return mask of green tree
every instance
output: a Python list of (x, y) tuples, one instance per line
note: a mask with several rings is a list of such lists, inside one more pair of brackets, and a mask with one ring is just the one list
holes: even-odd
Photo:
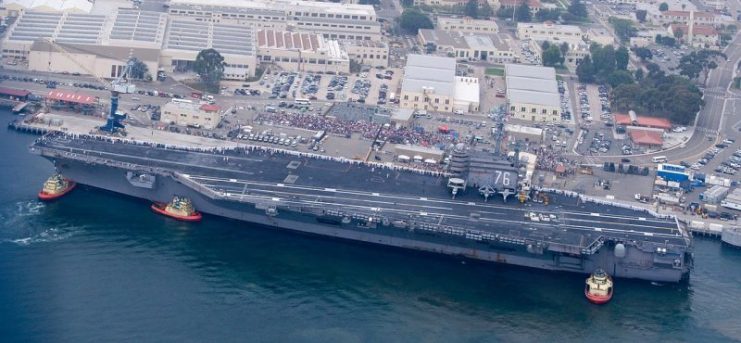
[(583, 19), (587, 18), (588, 14), (586, 6), (580, 1), (582, 0), (572, 0), (571, 3), (568, 8), (568, 12), (576, 17)]
[(672, 37), (667, 36), (657, 35), (655, 39), (656, 43), (660, 44), (665, 46), (672, 47), (676, 46), (676, 39)]
[(641, 81), (644, 77), (644, 73), (643, 69), (639, 68), (635, 71), (634, 76), (636, 81)]
[(630, 110), (645, 114), (667, 118), (678, 124), (688, 124), (693, 122), (696, 114), (702, 105), (701, 92), (686, 78), (674, 75), (667, 76), (656, 67), (649, 66), (649, 76), (642, 78), (639, 83), (624, 83), (612, 89), (612, 103), (616, 110), (624, 112)]
[(514, 16), (513, 15), (515, 9), (512, 7), (501, 7), (497, 10), (496, 15), (497, 17), (503, 19), (510, 19)]
[(635, 13), (636, 18), (640, 23), (644, 23), (646, 19), (647, 15), (647, 11), (645, 10), (636, 10)]
[(629, 53), (628, 49), (622, 46), (616, 50), (615, 54), (616, 64), (616, 68), (619, 70), (627, 70), (627, 68), (629, 61)]
[(676, 38), (674, 39), (681, 40), (681, 37), (682, 39), (684, 33), (682, 29), (678, 28), (673, 32), (673, 36)]
[(413, 34), (417, 34), (419, 29), (432, 29), (434, 26), (431, 20), (428, 16), (416, 9), (405, 9), (402, 14), (400, 18), (400, 27), (406, 31)]
[(223, 56), (217, 51), (213, 49), (206, 49), (199, 52), (193, 65), (193, 69), (200, 77), (202, 83), (206, 86), (209, 91), (216, 93), (219, 91), (219, 85), (224, 73), (225, 64)]
[(610, 24), (614, 27), (615, 32), (622, 41), (628, 41), (631, 37), (635, 36), (636, 30), (631, 21), (626, 19), (623, 19), (615, 17), (610, 17), (609, 20)]
[(666, 2), (662, 2), (659, 6), (659, 11), (663, 12), (668, 11), (669, 7), (667, 3)]
[(555, 22), (559, 20), (561, 15), (561, 10), (557, 9), (551, 9), (553, 10), (546, 9), (542, 9), (535, 13), (535, 20), (538, 22), (551, 21)]
[(680, 75), (684, 75), (691, 79), (696, 79), (703, 74), (706, 80), (710, 71), (718, 67), (717, 61), (721, 59), (727, 59), (726, 55), (720, 52), (711, 50), (699, 50), (701, 51), (696, 51), (684, 56), (680, 60), (679, 65)]
[(532, 15), (530, 11), (530, 9), (526, 2), (523, 2), (521, 5), (516, 8), (515, 13), (515, 18), (517, 22), (530, 22), (532, 19)]
[(593, 44), (590, 47), (590, 52), (592, 61), (596, 75), (598, 81), (605, 81), (608, 75), (616, 69), (616, 56), (614, 48), (612, 45), (607, 45), (603, 47), (598, 44)]
[(548, 66), (552, 66), (563, 65), (564, 61), (564, 57), (561, 54), (559, 47), (555, 45), (551, 45), (543, 51), (542, 56), (543, 65)]
[(478, 18), (478, 12), (479, 8), (477, 0), (468, 0), (468, 1), (465, 6), (464, 12), (466, 16), (468, 16), (472, 18)]
[(148, 66), (142, 61), (133, 56), (129, 62), (131, 65), (130, 73), (128, 76), (129, 78), (134, 79), (145, 80), (143, 79), (151, 80), (151, 76), (149, 72)]
[(650, 49), (642, 47), (636, 47), (632, 49), (635, 55), (645, 62), (645, 61), (650, 59), (653, 57)]
[(595, 81), (596, 75), (595, 69), (590, 57), (587, 55), (581, 62), (577, 67), (576, 73), (580, 82), (585, 83), (592, 83)]
[(614, 88), (624, 84), (629, 84), (633, 83), (633, 75), (629, 72), (625, 70), (617, 70), (609, 74), (606, 80), (609, 85)]
[(560, 50), (562, 56), (565, 57), (570, 49), (570, 47), (568, 43), (566, 42), (564, 42), (559, 46)]

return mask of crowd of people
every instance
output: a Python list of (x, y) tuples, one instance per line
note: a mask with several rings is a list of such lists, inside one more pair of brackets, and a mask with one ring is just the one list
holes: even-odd
[(311, 114), (291, 113), (259, 113), (255, 120), (264, 123), (271, 123), (286, 126), (312, 130), (322, 130), (329, 133), (348, 137), (353, 134), (358, 134), (367, 139), (374, 139), (378, 134), (378, 138), (394, 144), (412, 144), (426, 146), (435, 146), (440, 144), (455, 143), (457, 139), (450, 133), (444, 133), (427, 131), (420, 128), (397, 127), (363, 120), (347, 121), (330, 116), (320, 116)]
[(576, 163), (563, 156), (563, 152), (554, 150), (551, 146), (540, 146), (532, 149), (532, 152), (537, 155), (537, 160), (536, 169), (541, 170), (555, 172), (557, 166), (562, 165), (565, 167), (565, 172), (568, 173), (575, 171)]

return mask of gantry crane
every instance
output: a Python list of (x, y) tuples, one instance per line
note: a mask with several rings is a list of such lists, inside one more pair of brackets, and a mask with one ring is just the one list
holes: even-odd
[[(49, 37), (44, 40), (52, 47), (56, 49), (93, 77), (100, 83), (106, 86), (111, 91), (110, 102), (111, 102), (110, 111), (105, 125), (98, 128), (102, 131), (113, 133), (124, 130), (124, 126), (122, 122), (126, 117), (126, 115), (118, 112), (118, 106), (119, 96), (121, 93), (126, 94), (135, 92), (135, 85), (128, 82), (128, 77), (131, 72), (135, 62), (133, 58), (129, 57), (123, 70), (116, 78), (109, 82), (96, 75), (96, 73), (80, 62), (76, 60), (72, 54), (68, 52), (65, 48), (55, 42)], [(51, 56), (49, 62), (51, 65)]]

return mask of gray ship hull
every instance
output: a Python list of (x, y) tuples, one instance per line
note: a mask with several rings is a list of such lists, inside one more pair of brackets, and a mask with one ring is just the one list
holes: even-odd
[[(95, 161), (81, 155), (60, 153), (57, 149), (36, 148), (35, 152), (51, 160), (61, 173), (81, 184), (151, 201), (168, 202), (176, 195), (189, 197), (199, 212), (242, 221), (317, 235), (449, 255), (461, 256), (472, 259), (556, 271), (564, 271), (588, 274), (600, 267), (614, 276), (664, 282), (678, 282), (689, 277), (691, 258), (688, 239), (678, 232), (679, 241), (687, 241), (687, 247), (661, 252), (662, 243), (630, 240), (618, 241), (611, 239), (598, 239), (578, 250), (552, 242), (547, 244), (516, 232), (520, 228), (515, 225), (510, 229), (506, 220), (496, 227), (512, 234), (490, 234), (480, 231), (463, 231), (459, 229), (434, 227), (421, 221), (415, 224), (391, 217), (373, 220), (372, 216), (357, 215), (305, 206), (300, 203), (276, 206), (264, 201), (245, 200), (245, 191), (238, 195), (213, 190), (229, 188), (225, 184), (241, 184), (239, 179), (219, 179), (206, 186), (203, 180), (195, 182), (193, 177), (176, 171), (149, 165), (107, 160), (108, 162)], [(559, 201), (577, 202), (576, 199), (563, 198)], [(476, 219), (469, 219), (469, 225), (476, 226)], [(213, 184), (221, 182), (220, 188), (212, 188)], [(639, 219), (624, 217), (625, 222)], [(581, 214), (594, 217), (595, 213)], [(648, 238), (654, 234), (644, 234)]]

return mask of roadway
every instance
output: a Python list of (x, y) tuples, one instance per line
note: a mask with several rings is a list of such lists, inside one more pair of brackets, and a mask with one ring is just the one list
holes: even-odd
[[(741, 92), (729, 88), (735, 74), (736, 67), (741, 59), (741, 40), (739, 33), (724, 51), (729, 59), (720, 62), (718, 67), (710, 72), (705, 86), (704, 97), (705, 104), (701, 109), (697, 117), (693, 134), (687, 142), (677, 147), (662, 151), (641, 155), (629, 156), (635, 164), (651, 164), (651, 157), (661, 155), (667, 156), (670, 161), (674, 162), (685, 161), (690, 162), (699, 158), (711, 147), (725, 138), (738, 136), (739, 117), (733, 112), (741, 106)], [(591, 160), (597, 163), (608, 162), (617, 162), (627, 156), (591, 156)]]

